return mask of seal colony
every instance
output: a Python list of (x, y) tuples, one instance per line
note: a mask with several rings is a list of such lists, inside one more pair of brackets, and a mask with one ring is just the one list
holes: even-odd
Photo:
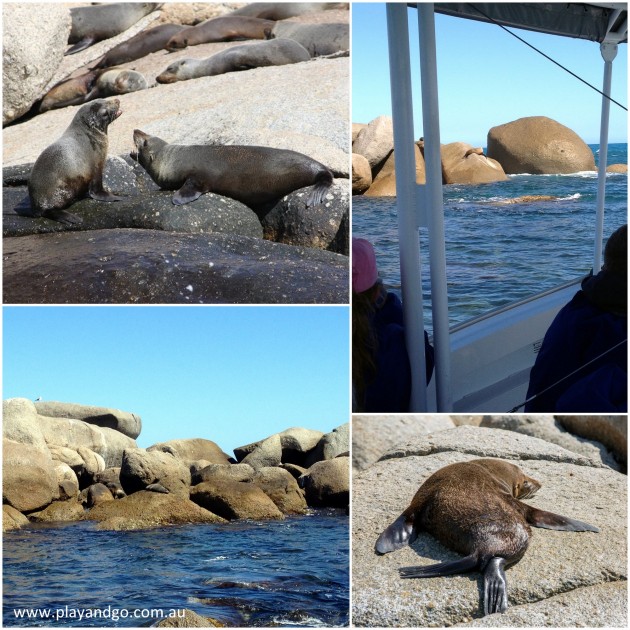
[(504, 569), (522, 558), (529, 544), (531, 526), (554, 530), (580, 532), (599, 532), (598, 528), (587, 523), (532, 507), (518, 500), (531, 498), (541, 486), (539, 482), (523, 473), (519, 467), (504, 461), (491, 459), (479, 459), (467, 462), (452, 464), (438, 470), (425, 481), (414, 496), (408, 508), (380, 534), (375, 545), (375, 551), (379, 554), (389, 553), (413, 542), (421, 531), (428, 532), (449, 549), (465, 555), (463, 559), (426, 566), (402, 567), (399, 571), (402, 578), (421, 578), (445, 576), (477, 570), (484, 574), (484, 615), (506, 611), (508, 602), (505, 573)]

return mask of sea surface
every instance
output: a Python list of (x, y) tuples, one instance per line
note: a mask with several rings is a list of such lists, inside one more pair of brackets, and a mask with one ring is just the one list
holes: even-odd
[[(3, 546), (3, 626), (148, 627), (155, 622), (158, 608), (168, 615), (172, 610), (187, 608), (201, 615), (217, 619), (231, 626), (299, 627), (347, 626), (349, 618), (349, 524), (345, 511), (326, 509), (282, 521), (234, 522), (223, 525), (190, 525), (131, 532), (97, 531), (92, 523), (35, 526), (5, 534)], [(15, 609), (46, 610), (63, 618), (58, 620), (16, 619)]]
[[(513, 175), (508, 181), (490, 184), (444, 186), (444, 212), (450, 324), (456, 324), (491, 310), (588, 274), (592, 267), (597, 172), (583, 172), (569, 175)], [(400, 279), (396, 198), (374, 198), (354, 196), (352, 200), (352, 236), (367, 238), (374, 244), (380, 273), (387, 287), (400, 295)], [(604, 238), (627, 221), (627, 174), (608, 174), (607, 178)], [(428, 240), (425, 228), (420, 228), (420, 240), (426, 329), (432, 330), (430, 315), (430, 285), (428, 261)], [(609, 144), (608, 164), (627, 163), (627, 144)], [(557, 200), (509, 205), (501, 202), (526, 195), (553, 195)], [(590, 145), (597, 162), (599, 145)]]

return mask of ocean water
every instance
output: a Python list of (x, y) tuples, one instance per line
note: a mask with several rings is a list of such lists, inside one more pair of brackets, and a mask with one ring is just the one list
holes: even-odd
[[(490, 184), (444, 186), (444, 212), (450, 324), (456, 324), (491, 310), (588, 274), (592, 266), (597, 172), (585, 172), (569, 175), (511, 175), (508, 181)], [(374, 244), (380, 273), (387, 287), (400, 294), (400, 280), (397, 219), (395, 198), (372, 198), (356, 196), (352, 199), (352, 235), (366, 238)], [(627, 221), (627, 174), (608, 174), (607, 179), (606, 206), (604, 237)], [(425, 307), (425, 326), (431, 331), (427, 230), (421, 227), (420, 240)], [(608, 164), (627, 163), (627, 144), (609, 144)], [(558, 198), (552, 201), (505, 205), (500, 202), (525, 195), (546, 195)], [(598, 145), (591, 145), (597, 161)]]
[[(231, 626), (304, 627), (346, 626), (349, 618), (349, 518), (343, 511), (328, 509), (282, 521), (234, 522), (224, 525), (191, 525), (130, 532), (96, 531), (92, 523), (35, 526), (4, 535), (3, 549), (3, 626), (148, 627), (154, 623), (157, 608), (166, 614), (175, 609), (188, 608), (199, 614), (217, 619)], [(57, 621), (16, 618), (15, 609), (46, 610), (65, 617)]]

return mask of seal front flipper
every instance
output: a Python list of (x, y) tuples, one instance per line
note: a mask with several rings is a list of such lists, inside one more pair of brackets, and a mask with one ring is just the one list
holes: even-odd
[(120, 201), (126, 198), (112, 193), (104, 189), (101, 184), (96, 184), (94, 183), (90, 185), (89, 192), (89, 197), (95, 200), (102, 201), (111, 202)]
[(399, 568), (399, 573), (402, 578), (428, 578), (437, 577), (469, 572), (477, 568), (479, 564), (478, 558), (474, 553), (459, 560), (439, 563), (427, 566), (412, 566)]
[(399, 549), (408, 544), (411, 544), (417, 537), (417, 530), (411, 517), (408, 517), (403, 513), (381, 533), (375, 544), (375, 551), (380, 554), (384, 554)]
[(582, 531), (589, 531), (597, 533), (600, 531), (597, 527), (584, 522), (560, 515), (531, 507), (530, 506), (526, 516), (527, 522), (536, 527), (554, 530), (579, 532)]
[(484, 615), (496, 613), (504, 613), (507, 609), (507, 583), (504, 568), (506, 560), (501, 557), (494, 557), (489, 560), (484, 571)]
[(89, 47), (97, 41), (95, 36), (86, 36), (79, 41), (68, 49), (64, 54), (64, 56), (74, 54), (79, 52)]
[(201, 186), (199, 184), (194, 178), (188, 178), (184, 184), (175, 194), (172, 199), (173, 204), (178, 205), (182, 205), (193, 201), (199, 198), (204, 193), (209, 191)]
[(68, 226), (77, 225), (83, 223), (83, 219), (77, 215), (60, 209), (50, 209), (42, 214), (43, 217), (51, 219)]

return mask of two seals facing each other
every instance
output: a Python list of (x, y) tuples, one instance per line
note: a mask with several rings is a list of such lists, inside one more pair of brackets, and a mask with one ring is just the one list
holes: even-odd
[(184, 204), (199, 198), (203, 193), (210, 192), (229, 197), (241, 202), (255, 210), (260, 209), (295, 190), (314, 185), (307, 200), (307, 206), (319, 205), (333, 182), (333, 174), (326, 166), (307, 156), (295, 151), (254, 146), (225, 145), (172, 145), (157, 137), (135, 130), (134, 141), (137, 150), (132, 155), (145, 169), (157, 185), (164, 189), (177, 191), (172, 199), (174, 204)]
[(444, 576), (476, 570), (482, 572), (484, 577), (484, 615), (506, 611), (508, 601), (504, 568), (520, 560), (528, 547), (532, 527), (577, 532), (599, 532), (597, 527), (574, 519), (531, 507), (519, 500), (532, 497), (541, 486), (539, 482), (525, 475), (517, 466), (500, 460), (479, 459), (449, 465), (432, 474), (419, 489), (406, 510), (380, 534), (375, 546), (376, 552), (382, 555), (412, 543), (421, 531), (427, 531), (448, 548), (465, 555), (463, 559), (426, 566), (406, 567), (399, 569), (402, 578), (422, 578)]
[(81, 218), (64, 210), (70, 205), (87, 195), (99, 201), (117, 201), (124, 198), (112, 194), (104, 189), (102, 180), (108, 145), (107, 128), (122, 113), (119, 107), (120, 103), (118, 99), (108, 100), (98, 99), (84, 105), (78, 110), (69, 126), (58, 140), (46, 148), (37, 159), (32, 169), (28, 184), (30, 206), (25, 207), (20, 204), (16, 210), (18, 214), (35, 217), (46, 217), (69, 225), (81, 223)]

